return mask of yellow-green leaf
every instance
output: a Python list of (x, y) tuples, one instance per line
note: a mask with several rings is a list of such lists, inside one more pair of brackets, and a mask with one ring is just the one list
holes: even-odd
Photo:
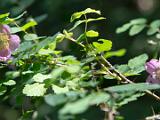
[(98, 37), (99, 35), (99, 33), (93, 30), (89, 30), (91, 31), (87, 31), (86, 34), (87, 37)]
[(93, 42), (93, 46), (96, 48), (97, 52), (102, 52), (111, 50), (112, 46), (112, 42), (109, 40), (101, 39), (97, 40), (100, 42)]
[(96, 10), (89, 8), (86, 9), (86, 10), (74, 13), (73, 14), (71, 17), (70, 21), (72, 22), (77, 19), (78, 19), (83, 15), (90, 13), (94, 13), (100, 15), (102, 13), (98, 10)]

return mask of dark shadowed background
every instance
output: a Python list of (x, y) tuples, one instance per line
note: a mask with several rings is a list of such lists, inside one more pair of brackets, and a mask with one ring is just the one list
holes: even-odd
[[(53, 35), (57, 32), (69, 28), (70, 24), (70, 17), (72, 13), (83, 10), (89, 7), (94, 9), (101, 10), (103, 16), (107, 18), (106, 21), (101, 22), (96, 24), (92, 24), (92, 28), (98, 29), (98, 30), (104, 38), (109, 39), (113, 41), (113, 50), (117, 50), (121, 48), (126, 48), (127, 52), (125, 56), (121, 58), (113, 58), (109, 60), (113, 63), (117, 63), (120, 64), (125, 63), (131, 58), (144, 52), (152, 55), (153, 48), (147, 44), (147, 40), (152, 39), (147, 37), (143, 32), (139, 35), (133, 37), (129, 37), (127, 33), (125, 33), (118, 35), (115, 32), (116, 28), (122, 25), (132, 19), (139, 18), (146, 18), (150, 21), (160, 18), (160, 12), (159, 14), (160, 6), (160, 0), (0, 0), (0, 13), (10, 12), (12, 17), (15, 17), (20, 14), (24, 11), (28, 11), (24, 18), (33, 18), (40, 24), (36, 28), (37, 33), (40, 35)], [(160, 111), (160, 104), (154, 100), (148, 97), (144, 97), (137, 102), (132, 102), (125, 106), (120, 109), (121, 115), (125, 116), (126, 120), (140, 120), (149, 114), (151, 115), (153, 114), (152, 107), (154, 107), (155, 112)], [(1, 116), (5, 116), (5, 120), (15, 120), (19, 113), (8, 105), (1, 104), (0, 109)], [(82, 115), (88, 120), (100, 120), (103, 118), (103, 114), (99, 111), (95, 111), (94, 108)], [(68, 44), (62, 45), (62, 49), (65, 49), (68, 53), (70, 47), (75, 47)], [(38, 110), (42, 110), (42, 113), (47, 112), (41, 109), (54, 109), (45, 106), (41, 106)], [(48, 110), (48, 114), (52, 115), (54, 120), (56, 119), (56, 115)], [(83, 26), (77, 29), (77, 34), (83, 30)], [(137, 78), (137, 80), (144, 81), (145, 77)], [(148, 100), (144, 102), (143, 98)], [(75, 54), (74, 52), (69, 54)], [(93, 114), (95, 115), (93, 119)]]

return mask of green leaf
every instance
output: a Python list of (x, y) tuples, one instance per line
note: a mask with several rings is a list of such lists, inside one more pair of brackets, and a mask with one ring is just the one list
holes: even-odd
[(32, 79), (36, 82), (42, 83), (43, 81), (44, 83), (44, 80), (52, 78), (51, 75), (44, 75), (40, 73), (38, 73), (34, 75)]
[(126, 64), (122, 65), (120, 65), (116, 67), (117, 69), (120, 73), (127, 73), (130, 69), (130, 67)]
[(140, 24), (144, 24), (148, 21), (144, 18), (136, 18), (138, 19), (134, 19), (130, 21), (130, 24), (135, 25)]
[(43, 48), (39, 50), (38, 54), (41, 55), (48, 55), (54, 52), (53, 50), (49, 49), (43, 49)]
[(150, 26), (149, 24), (150, 27), (147, 32), (147, 35), (152, 35), (156, 33), (157, 31), (158, 33), (158, 29), (160, 26), (160, 20), (153, 20), (155, 21), (151, 22)]
[(117, 51), (112, 51), (105, 53), (104, 57), (107, 58), (109, 58), (113, 56), (121, 57), (122, 56), (126, 53), (126, 49), (121, 49)]
[(68, 103), (60, 110), (60, 114), (79, 114), (84, 112), (88, 109), (90, 105), (94, 105), (97, 104), (95, 105), (102, 103), (103, 103), (109, 100), (110, 96), (108, 94), (104, 93), (93, 93), (81, 99), (76, 101), (77, 102)]
[(69, 31), (71, 31), (78, 27), (80, 24), (87, 22), (91, 22), (107, 19), (103, 17), (98, 17), (100, 18), (90, 18), (86, 20), (80, 20), (76, 21), (72, 28), (69, 29)]
[(126, 24), (125, 24), (121, 27), (117, 28), (116, 31), (117, 34), (127, 31), (132, 25), (133, 24), (128, 23)]
[(53, 94), (48, 94), (50, 95), (45, 95), (44, 100), (45, 98), (45, 102), (49, 105), (54, 107), (55, 106), (65, 103), (67, 101), (67, 97), (63, 94), (55, 94), (57, 95)]
[(20, 72), (18, 71), (7, 71), (9, 72), (5, 72), (7, 73), (5, 74), (8, 80), (9, 79), (14, 79), (20, 76)]
[(10, 14), (8, 13), (3, 13), (5, 14), (0, 14), (0, 19), (8, 17)]
[(20, 47), (15, 51), (18, 52), (25, 52), (23, 51), (31, 50), (33, 47), (35, 45), (30, 42), (24, 42), (20, 44)]
[(25, 94), (27, 96), (43, 96), (45, 94), (46, 90), (47, 89), (43, 86), (46, 84), (35, 83), (33, 84), (26, 84), (24, 88), (23, 89), (23, 94)]
[(151, 90), (160, 89), (160, 85), (156, 84), (142, 83), (133, 83), (133, 84), (119, 85), (106, 88), (105, 89), (106, 91), (115, 92), (122, 92), (133, 91), (131, 92), (136, 91), (140, 91)]
[(83, 15), (90, 13), (94, 13), (100, 15), (101, 14), (100, 11), (89, 8), (86, 9), (86, 10), (74, 13), (71, 17), (70, 22), (72, 22), (77, 19), (78, 19)]
[(67, 86), (65, 87), (60, 87), (56, 85), (53, 84), (52, 87), (52, 89), (56, 95), (57, 94), (67, 93), (69, 90)]
[(25, 40), (35, 40), (40, 38), (35, 34), (25, 34), (24, 37)]
[(145, 66), (144, 68), (146, 62), (148, 58), (147, 54), (144, 54), (140, 55), (134, 58), (129, 60), (128, 63), (128, 64), (121, 65), (115, 66), (117, 70), (121, 73), (126, 76), (130, 76), (139, 75), (139, 73), (145, 70)]
[(136, 70), (137, 72), (137, 70), (141, 72), (142, 71), (145, 69), (144, 66), (148, 58), (148, 55), (147, 54), (144, 54), (140, 55), (130, 60), (129, 59), (128, 65), (132, 70)]
[(66, 68), (67, 72), (72, 73), (78, 73), (80, 70), (80, 66), (76, 65), (68, 65), (70, 66), (66, 66)]
[[(148, 58), (147, 54), (143, 54), (141, 55), (140, 55), (134, 58), (129, 60), (128, 63), (129, 64), (117, 65), (115, 67), (116, 69), (125, 76), (132, 76), (139, 75), (139, 73), (145, 70), (145, 66), (144, 68), (146, 62)], [(114, 79), (114, 77), (107, 75), (103, 76), (107, 79)]]
[(19, 32), (21, 32), (22, 31), (20, 27), (11, 27), (11, 33), (13, 34)]
[(145, 24), (141, 24), (137, 25), (133, 25), (130, 30), (129, 33), (130, 36), (132, 36), (136, 35), (142, 31), (146, 26)]
[(24, 71), (23, 70), (22, 75), (30, 74), (33, 74), (35, 72), (33, 71), (29, 70), (28, 71)]
[(17, 83), (13, 80), (10, 80), (6, 82), (3, 82), (3, 85), (10, 86), (15, 85)]
[(103, 20), (107, 19), (103, 17), (100, 17), (96, 18), (90, 18), (84, 21), (87, 22), (89, 23), (90, 22), (102, 20)]
[(38, 52), (40, 49), (45, 47), (49, 45), (57, 40), (57, 35), (58, 37), (59, 33), (56, 33), (56, 34), (50, 37), (48, 37), (44, 39), (35, 45), (36, 50), (34, 50), (34, 53)]
[(29, 22), (22, 26), (21, 29), (25, 31), (26, 30), (29, 28), (34, 26), (37, 25), (37, 22), (32, 20), (32, 21)]
[[(97, 40), (100, 42), (93, 42), (93, 46), (97, 49), (97, 52), (102, 52), (111, 50), (112, 46), (112, 42), (109, 40), (101, 39)], [(101, 42), (103, 43), (98, 43)]]
[(146, 94), (143, 93), (134, 93), (128, 96), (124, 96), (126, 97), (122, 99), (123, 100), (117, 103), (118, 107), (120, 107), (126, 104), (128, 104), (128, 103), (136, 100), (140, 97)]
[(64, 67), (60, 67), (55, 69), (51, 72), (52, 79), (56, 80), (65, 70)]
[(3, 24), (7, 23), (8, 22), (9, 24), (10, 20), (9, 22), (10, 19), (8, 18), (9, 14), (10, 13), (4, 13), (6, 14), (1, 14), (0, 17), (0, 23)]
[(93, 30), (89, 30), (91, 31), (87, 31), (86, 34), (87, 37), (98, 37), (99, 35), (99, 33)]
[(100, 15), (101, 15), (101, 12), (98, 10), (93, 9), (89, 8), (88, 7), (85, 11), (84, 9), (84, 14), (90, 13), (94, 13)]

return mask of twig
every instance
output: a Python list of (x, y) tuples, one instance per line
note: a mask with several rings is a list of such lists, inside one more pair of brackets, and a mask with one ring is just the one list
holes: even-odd
[[(112, 76), (116, 77), (116, 79), (118, 75), (122, 80), (123, 80), (128, 83), (134, 83), (134, 82), (130, 80), (121, 73), (116, 69), (115, 69), (109, 61), (105, 59), (103, 55), (100, 56), (100, 57), (107, 66), (112, 69), (113, 72), (117, 74), (116, 75), (109, 71), (107, 67), (106, 69), (106, 66), (99, 61), (99, 59), (97, 59), (100, 64), (107, 72), (108, 73)], [(160, 97), (148, 90), (144, 91), (151, 96), (155, 98), (159, 101), (160, 101)], [(85, 46), (83, 44), (79, 43), (78, 44), (74, 38), (67, 38), (70, 40), (76, 43), (84, 48)], [(96, 58), (96, 53), (95, 56)]]
[[(113, 72), (117, 74), (121, 79), (129, 83), (135, 83), (133, 82), (127, 78), (117, 70), (113, 67), (111, 63), (105, 59), (103, 55), (102, 55), (100, 56), (103, 61), (108, 65), (108, 67), (112, 68)], [(145, 91), (145, 92), (155, 98), (160, 101), (160, 97), (148, 90)]]

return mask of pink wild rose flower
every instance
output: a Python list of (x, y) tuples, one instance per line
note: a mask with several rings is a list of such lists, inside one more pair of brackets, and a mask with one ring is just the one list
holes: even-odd
[(11, 34), (10, 27), (7, 25), (1, 25), (0, 23), (0, 61), (6, 61), (11, 58), (11, 53), (16, 50), (19, 46), (20, 42), (20, 40), (19, 36), (15, 35), (16, 34)]
[(151, 83), (153, 83), (160, 84), (160, 61), (156, 59), (151, 59), (150, 61), (145, 64), (146, 71), (150, 74), (147, 79), (146, 82)]

